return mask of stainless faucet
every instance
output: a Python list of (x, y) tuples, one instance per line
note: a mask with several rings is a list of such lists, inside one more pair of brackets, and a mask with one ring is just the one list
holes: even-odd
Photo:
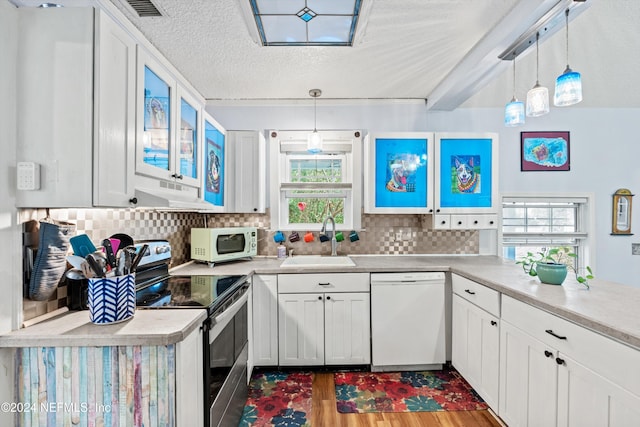
[(330, 220), (332, 225), (331, 246), (331, 256), (337, 256), (337, 250), (336, 229), (335, 222), (334, 218), (330, 215), (328, 215), (324, 220), (321, 232), (325, 234), (326, 234), (326, 231), (327, 221)]

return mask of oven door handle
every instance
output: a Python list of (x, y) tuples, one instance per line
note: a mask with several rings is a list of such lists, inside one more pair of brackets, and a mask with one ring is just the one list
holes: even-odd
[(249, 292), (244, 292), (243, 295), (230, 306), (225, 310), (214, 318), (212, 324), (209, 334), (209, 344), (212, 344), (215, 339), (219, 334), (227, 325), (231, 321), (235, 315), (248, 300)]

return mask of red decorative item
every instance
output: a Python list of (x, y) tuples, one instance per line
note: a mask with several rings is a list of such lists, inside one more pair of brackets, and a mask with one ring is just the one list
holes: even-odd
[(306, 209), (306, 203), (304, 202), (298, 202), (297, 207), (298, 205), (298, 209), (302, 212)]

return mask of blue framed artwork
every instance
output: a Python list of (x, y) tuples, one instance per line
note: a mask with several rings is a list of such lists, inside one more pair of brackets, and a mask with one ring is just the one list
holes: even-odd
[(570, 135), (568, 131), (560, 132), (521, 132), (521, 171), (570, 171)]
[(492, 171), (493, 167), (492, 150), (493, 143), (491, 138), (442, 138), (440, 142), (439, 158), (440, 166), (440, 199), (439, 208), (491, 208), (493, 193)]
[(223, 132), (207, 120), (205, 120), (204, 132), (205, 146), (205, 181), (204, 200), (216, 206), (224, 206), (224, 192), (225, 184), (224, 180), (225, 174), (225, 136)]
[(431, 206), (431, 194), (430, 181), (432, 177), (431, 166), (432, 138), (424, 134), (417, 133), (397, 134), (383, 134), (374, 136), (368, 145), (366, 164), (373, 166), (365, 181), (367, 205), (367, 211), (377, 213), (415, 213), (426, 212)]

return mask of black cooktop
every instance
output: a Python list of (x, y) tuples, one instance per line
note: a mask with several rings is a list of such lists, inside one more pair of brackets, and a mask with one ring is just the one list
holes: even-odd
[(245, 275), (213, 275), (211, 276), (167, 276), (155, 282), (136, 291), (136, 307), (141, 308), (205, 308), (212, 312), (239, 288), (247, 282)]

